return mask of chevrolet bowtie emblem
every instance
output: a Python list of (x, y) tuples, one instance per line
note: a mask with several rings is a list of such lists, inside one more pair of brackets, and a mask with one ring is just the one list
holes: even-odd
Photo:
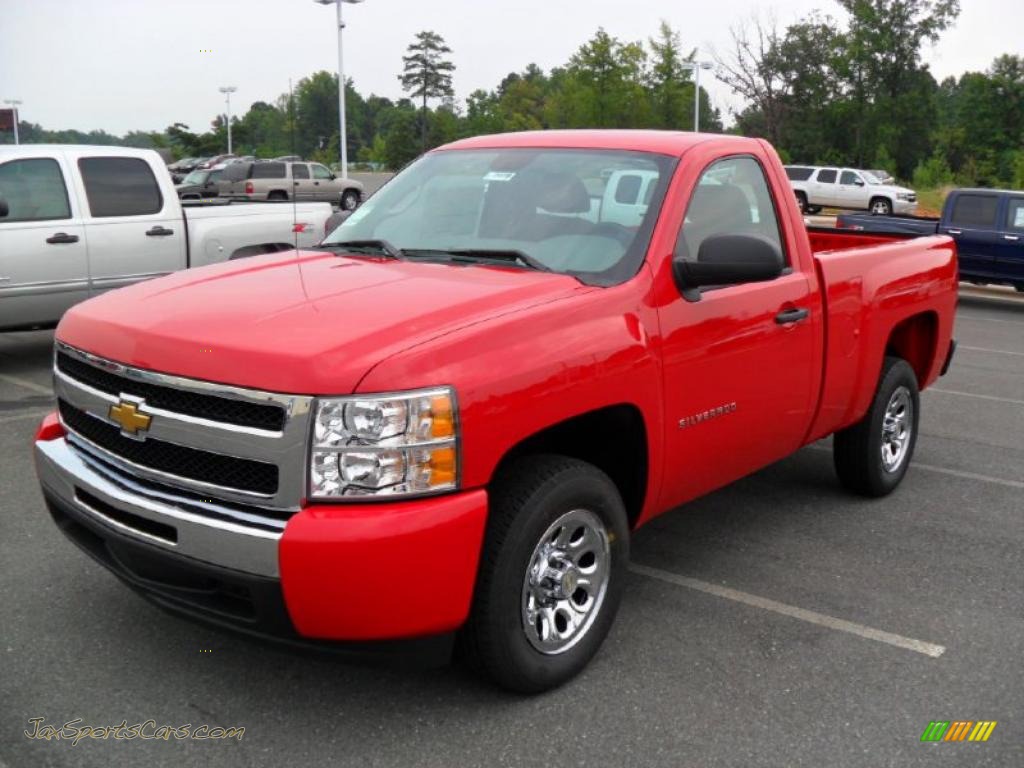
[(141, 434), (148, 430), (152, 421), (152, 417), (139, 411), (144, 402), (133, 402), (122, 399), (119, 403), (111, 406), (108, 413), (108, 418), (120, 426), (122, 435), (138, 439), (143, 439)]

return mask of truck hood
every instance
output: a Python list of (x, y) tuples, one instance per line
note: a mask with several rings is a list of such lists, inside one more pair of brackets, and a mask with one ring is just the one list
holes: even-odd
[(321, 395), (351, 393), (372, 366), (393, 354), (471, 324), (592, 289), (567, 276), (518, 269), (409, 262), (290, 251), (186, 271), (105, 294), (74, 307), (64, 317), (56, 331), (58, 340), (108, 359), (149, 370), (276, 392)]

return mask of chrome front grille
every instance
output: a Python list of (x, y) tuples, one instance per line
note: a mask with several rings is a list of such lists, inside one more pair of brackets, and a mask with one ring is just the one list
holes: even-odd
[[(163, 374), (127, 366), (91, 355), (58, 342), (55, 360), (55, 388), (61, 420), (74, 447), (104, 461), (128, 477), (186, 490), (212, 502), (231, 502), (273, 510), (273, 517), (281, 518), (280, 512), (297, 510), (305, 490), (304, 475), (311, 397), (270, 393)], [(111, 416), (111, 407), (126, 402), (137, 404), (139, 412), (150, 418), (148, 428), (136, 435), (126, 434)]]

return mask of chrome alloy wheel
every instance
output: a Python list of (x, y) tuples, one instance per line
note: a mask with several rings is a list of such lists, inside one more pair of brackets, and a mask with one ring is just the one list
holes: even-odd
[(911, 395), (906, 386), (900, 386), (893, 393), (886, 408), (881, 432), (881, 455), (883, 467), (887, 473), (894, 473), (900, 468), (906, 457), (911, 440), (913, 425), (914, 407)]
[(553, 655), (567, 651), (583, 638), (592, 625), (602, 606), (609, 581), (611, 566), (610, 544), (606, 527), (599, 517), (588, 510), (577, 509), (560, 516), (544, 533), (531, 556), (524, 580), (522, 594), (522, 626), (530, 644), (540, 652)]

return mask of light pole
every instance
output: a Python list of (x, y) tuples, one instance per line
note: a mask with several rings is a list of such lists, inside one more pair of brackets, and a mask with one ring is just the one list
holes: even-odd
[(694, 132), (699, 132), (700, 108), (700, 70), (709, 70), (713, 68), (713, 63), (705, 61), (703, 62), (694, 61), (692, 62), (685, 62), (681, 65), (683, 69), (694, 72), (695, 95), (694, 116)]
[(348, 178), (347, 140), (345, 100), (345, 84), (343, 60), (343, 36), (344, 24), (342, 12), (342, 6), (345, 2), (353, 4), (363, 2), (363, 0), (314, 0), (320, 5), (336, 5), (338, 36), (339, 123), (339, 133), (340, 155), (342, 178)]
[(14, 140), (16, 145), (19, 144), (18, 122), (19, 118), (18, 106), (23, 102), (17, 99), (8, 99), (3, 102), (10, 105), (13, 107), (13, 118)]
[(230, 98), (231, 94), (237, 91), (237, 87), (233, 86), (228, 86), (226, 87), (220, 87), (219, 91), (224, 94), (226, 98), (227, 116), (227, 128), (228, 150), (229, 155), (233, 153), (232, 146), (231, 115)]

